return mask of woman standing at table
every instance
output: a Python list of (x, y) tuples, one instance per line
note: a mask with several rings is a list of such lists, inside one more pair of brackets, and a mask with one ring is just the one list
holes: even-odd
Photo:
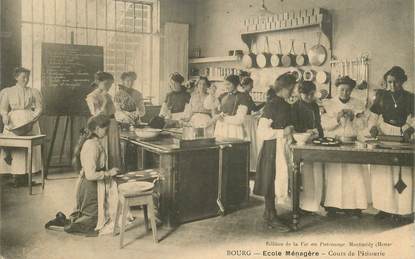
[(114, 103), (116, 111), (115, 113), (115, 117), (118, 122), (125, 124), (136, 125), (145, 114), (145, 108), (142, 93), (135, 89), (133, 87), (137, 77), (136, 73), (132, 71), (128, 72), (124, 72), (121, 76), (122, 84), (119, 84), (116, 92), (114, 98)]
[(248, 99), (247, 95), (238, 91), (237, 88), (240, 84), (239, 77), (235, 75), (230, 75), (225, 78), (226, 93), (219, 96), (219, 113), (214, 119), (216, 122), (214, 137), (224, 138), (247, 139), (247, 134), (244, 127), (244, 122), (248, 112), (249, 99)]
[(248, 140), (250, 140), (250, 171), (255, 173), (256, 169), (259, 150), (258, 152), (258, 146), (256, 134), (257, 129), (258, 125), (258, 112), (266, 105), (264, 103), (257, 105), (250, 94), (253, 88), (253, 80), (247, 76), (242, 79), (241, 84), (241, 91), (246, 95), (248, 102), (248, 110), (247, 115), (244, 122), (244, 126), (246, 131)]
[(95, 84), (97, 88), (87, 96), (86, 101), (88, 105), (91, 115), (107, 115), (110, 119), (110, 123), (108, 129), (108, 135), (102, 139), (103, 143), (108, 155), (108, 167), (110, 168), (115, 167), (119, 168), (123, 168), (122, 163), (121, 157), (120, 136), (118, 124), (116, 120), (114, 115), (115, 111), (115, 107), (113, 102), (108, 92), (114, 81), (113, 76), (109, 73), (100, 71), (95, 74)]
[(184, 119), (185, 115), (184, 111), (187, 103), (189, 103), (191, 95), (187, 92), (185, 87), (183, 85), (184, 79), (182, 75), (176, 72), (170, 75), (170, 87), (172, 91), (167, 94), (164, 102), (162, 105), (161, 110), (159, 116), (168, 119), (172, 120), (177, 121)]
[(286, 100), (291, 96), (297, 81), (293, 75), (287, 73), (278, 77), (275, 82), (273, 87), (275, 96), (267, 102), (264, 108), (263, 114), (259, 121), (258, 128), (258, 141), (264, 141), (259, 154), (254, 188), (253, 193), (265, 197), (265, 209), (263, 217), (268, 228), (273, 228), (280, 232), (288, 232), (290, 229), (277, 219), (277, 213), (275, 203), (275, 198), (281, 202), (288, 198), (288, 173), (287, 154), (286, 150), (287, 144), (291, 143), (293, 126), (291, 105)]
[(212, 107), (207, 106), (207, 99), (210, 97), (208, 91), (210, 89), (211, 85), (210, 81), (205, 77), (200, 77), (196, 84), (195, 89), (192, 94), (189, 104), (186, 104), (185, 111), (185, 117), (194, 128), (206, 128), (209, 134), (213, 135), (212, 115), (211, 112)]
[[(308, 132), (312, 134), (312, 137), (322, 137), (324, 136), (321, 124), (320, 111), (319, 107), (315, 99), (316, 85), (312, 82), (305, 81), (300, 84), (299, 89), (300, 98), (297, 102), (293, 104), (293, 114), (294, 128), (295, 132), (300, 133)], [(322, 163), (315, 162), (315, 163), (304, 162), (302, 169), (304, 173), (301, 174), (303, 179), (302, 180), (303, 189), (300, 195), (300, 208), (305, 211), (312, 212), (317, 212), (320, 210), (323, 191), (323, 167)]]
[[(26, 122), (35, 121), (30, 131), (24, 135), (40, 135), (40, 130), (38, 120), (42, 112), (42, 98), (40, 93), (38, 90), (28, 86), (30, 75), (30, 70), (22, 67), (15, 68), (14, 76), (16, 80), (16, 85), (2, 90), (0, 102), (0, 113), (5, 126), (3, 134), (14, 135), (9, 129), (13, 127), (18, 121), (22, 121)], [(2, 150), (2, 156), (5, 161), (6, 160), (8, 172), (4, 173), (12, 173), (14, 182), (13, 183), (14, 187), (22, 186), (27, 184), (26, 154), (26, 150), (10, 149)], [(40, 171), (42, 162), (41, 155), (41, 147), (39, 146), (33, 148), (32, 165), (32, 172), (36, 172)]]
[[(337, 212), (344, 212), (354, 217), (361, 217), (361, 210), (367, 209), (368, 199), (368, 193), (367, 193), (364, 174), (367, 174), (367, 167), (363, 165), (342, 163), (325, 163), (326, 188), (326, 192), (324, 205), (328, 212), (328, 216), (332, 217), (336, 216)], [(347, 123), (352, 126), (350, 129), (356, 132), (364, 129), (358, 129), (358, 124), (355, 118), (364, 112), (365, 108), (364, 103), (350, 96), (356, 84), (354, 80), (347, 76), (338, 78), (335, 82), (337, 89), (338, 97), (330, 100), (324, 107), (327, 113), (322, 116), (322, 124), (326, 136), (331, 137), (338, 137), (343, 136), (347, 127)]]
[[(398, 66), (393, 66), (384, 76), (384, 80), (387, 86), (388, 90), (379, 90), (376, 95), (376, 99), (370, 109), (371, 112), (369, 122), (370, 133), (374, 137), (381, 135), (387, 135), (402, 136), (406, 142), (411, 139), (414, 132), (414, 94), (404, 90), (403, 85), (406, 81), (407, 77), (404, 70)], [(389, 166), (371, 165), (371, 174), (373, 205), (379, 212), (376, 217), (380, 219), (392, 217), (399, 221), (413, 221), (414, 203), (414, 174), (414, 169), (410, 167), (400, 166)]]

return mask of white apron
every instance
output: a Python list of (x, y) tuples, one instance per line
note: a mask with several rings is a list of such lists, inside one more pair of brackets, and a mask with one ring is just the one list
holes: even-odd
[[(401, 167), (402, 179), (407, 186), (405, 190), (400, 195), (394, 187), (399, 178), (399, 166), (371, 165), (370, 169), (371, 171), (371, 176), (373, 207), (376, 209), (389, 213), (403, 215), (409, 214), (414, 212), (414, 168), (408, 167)], [(381, 132), (387, 135), (396, 135), (400, 136), (400, 128), (385, 123), (382, 118), (379, 118), (379, 125)]]
[[(341, 209), (366, 209), (368, 204), (368, 192), (365, 174), (368, 174), (368, 166), (366, 165), (341, 163), (326, 163), (324, 168), (325, 176), (325, 185), (326, 189), (324, 206), (329, 207), (333, 207)], [(334, 128), (332, 126), (337, 124), (337, 113), (344, 109), (351, 109), (356, 114), (364, 111), (364, 104), (358, 100), (352, 97), (347, 103), (342, 103), (338, 98), (329, 100), (325, 106), (327, 113), (322, 116), (322, 125), (325, 131), (327, 137), (334, 137), (341, 134), (344, 128), (340, 127)], [(358, 120), (354, 120), (354, 126), (358, 132), (357, 125)]]
[(191, 116), (190, 121), (192, 127), (197, 128), (205, 128), (205, 132), (207, 136), (213, 136), (214, 132), (214, 125), (211, 124), (212, 118), (208, 114), (200, 113), (195, 113)]
[(316, 212), (320, 211), (321, 207), (320, 205), (322, 200), (324, 179), (323, 181), (323, 164), (318, 162), (311, 163), (306, 161), (302, 166), (302, 175), (301, 173), (302, 181), (302, 190), (300, 194), (300, 208), (307, 211)]
[(250, 171), (255, 173), (256, 169), (259, 152), (257, 148), (258, 145), (257, 140), (256, 134), (258, 123), (258, 121), (256, 117), (252, 115), (247, 115), (244, 121), (244, 127), (246, 131), (247, 137), (247, 138), (250, 142)]

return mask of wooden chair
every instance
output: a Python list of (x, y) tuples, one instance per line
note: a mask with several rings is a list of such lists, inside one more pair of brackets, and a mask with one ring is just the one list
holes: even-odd
[(132, 206), (142, 206), (143, 208), (145, 228), (147, 232), (149, 231), (148, 212), (150, 215), (150, 220), (153, 237), (154, 242), (158, 243), (156, 222), (155, 217), (155, 211), (153, 201), (153, 190), (149, 190), (143, 191), (139, 189), (129, 188), (123, 188), (123, 185), (128, 185), (129, 183), (119, 185), (119, 202), (118, 200), (114, 229), (113, 236), (117, 234), (119, 218), (121, 214), (120, 246), (121, 249), (123, 247), (124, 235), (126, 224), (128, 208)]

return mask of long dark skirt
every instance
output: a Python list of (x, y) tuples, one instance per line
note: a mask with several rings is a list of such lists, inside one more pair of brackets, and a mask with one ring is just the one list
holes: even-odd
[(70, 215), (70, 224), (65, 226), (64, 230), (69, 233), (86, 233), (93, 232), (96, 227), (98, 219), (98, 210), (97, 187), (97, 182), (88, 180), (82, 175), (81, 180), (78, 192), (76, 196), (77, 202), (76, 210)]
[(276, 173), (275, 167), (276, 151), (276, 140), (275, 139), (271, 140), (265, 140), (259, 154), (258, 159), (256, 174), (254, 188), (253, 192), (254, 194), (266, 197), (275, 197), (275, 187), (274, 185)]

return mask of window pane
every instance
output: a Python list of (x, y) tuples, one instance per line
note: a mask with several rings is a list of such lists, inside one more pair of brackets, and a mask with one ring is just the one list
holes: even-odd
[(34, 0), (22, 0), (21, 5), (22, 3), (22, 21), (32, 21), (32, 1)]
[(43, 0), (33, 0), (33, 21), (36, 22), (43, 22)]
[(87, 38), (86, 34), (87, 34), (85, 29), (79, 28), (78, 28), (76, 32), (76, 37), (75, 35), (76, 39), (75, 40), (76, 44), (83, 45), (87, 45)]
[(97, 2), (97, 28), (102, 29), (106, 29), (106, 10), (107, 6), (106, 4), (106, 0), (96, 0)]
[(55, 42), (55, 26), (51, 25), (46, 25), (45, 28), (44, 42), (53, 42), (51, 43)]
[(97, 20), (96, 8), (97, 8), (96, 4), (96, 0), (88, 0), (87, 3), (87, 20), (88, 28), (96, 28), (97, 24), (96, 20)]
[(77, 0), (77, 21), (78, 27), (82, 27), (85, 28), (87, 24), (86, 21), (86, 14), (87, 16), (86, 9), (86, 1), (88, 0)]
[(55, 24), (55, 0), (44, 0), (45, 16), (45, 23), (50, 24)]
[(66, 25), (75, 27), (76, 25), (76, 18), (77, 20), (76, 12), (77, 12), (76, 8), (76, 4), (75, 1), (77, 0), (66, 0)]
[(66, 12), (65, 7), (66, 9), (66, 0), (56, 0), (56, 23), (61, 25), (65, 25), (66, 21), (65, 19)]
[(109, 0), (107, 0), (107, 29), (111, 30), (115, 30), (115, 1)]
[(125, 30), (124, 26), (125, 20), (125, 3), (123, 2), (117, 1), (116, 4), (116, 13), (115, 11), (116, 19), (116, 30), (120, 31), (124, 31)]
[(23, 23), (22, 26), (22, 36), (21, 34), (22, 40), (22, 44), (21, 42), (22, 50), (22, 65), (27, 68), (31, 70), (32, 70), (32, 26), (31, 24)]

